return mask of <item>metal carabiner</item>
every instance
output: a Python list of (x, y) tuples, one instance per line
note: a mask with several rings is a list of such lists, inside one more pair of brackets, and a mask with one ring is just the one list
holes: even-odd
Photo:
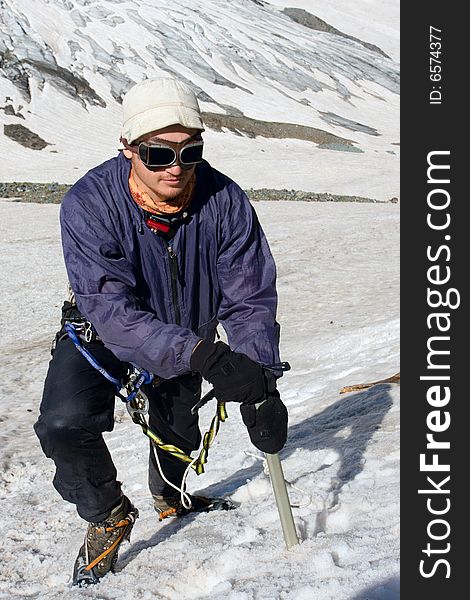
[(139, 390), (133, 399), (126, 403), (127, 409), (130, 416), (134, 421), (134, 415), (144, 415), (148, 414), (149, 408), (149, 401), (147, 395), (141, 390)]

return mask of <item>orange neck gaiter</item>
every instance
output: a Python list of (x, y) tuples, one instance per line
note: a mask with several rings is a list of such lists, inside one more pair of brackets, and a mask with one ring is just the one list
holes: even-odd
[(145, 210), (151, 213), (158, 214), (173, 214), (185, 210), (189, 205), (193, 197), (196, 180), (195, 172), (193, 173), (186, 186), (178, 196), (168, 201), (158, 200), (152, 199), (147, 192), (140, 190), (133, 176), (132, 168), (129, 177), (129, 188), (134, 201)]

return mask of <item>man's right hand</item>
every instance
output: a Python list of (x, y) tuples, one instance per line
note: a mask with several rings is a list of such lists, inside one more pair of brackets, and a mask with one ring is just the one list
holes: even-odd
[(190, 366), (193, 371), (200, 372), (203, 377), (213, 385), (215, 395), (220, 402), (237, 402), (247, 404), (253, 404), (261, 402), (272, 392), (276, 389), (275, 378), (271, 373), (265, 371), (260, 363), (254, 361), (242, 353), (233, 352), (228, 345), (221, 341), (214, 343), (204, 340), (197, 344), (191, 357)]

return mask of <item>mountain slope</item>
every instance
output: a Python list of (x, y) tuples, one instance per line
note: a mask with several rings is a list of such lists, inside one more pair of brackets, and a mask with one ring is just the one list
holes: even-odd
[[(342, 150), (341, 159), (357, 172), (357, 165), (385, 160), (397, 162), (399, 83), (398, 64), (372, 45), (334, 28), (323, 30), (309, 28), (268, 3), (241, 0), (228, 3), (206, 0), (202, 6), (189, 0), (155, 1), (37, 0), (33, 6), (30, 0), (1, 0), (0, 69), (0, 118), (6, 127), (0, 133), (0, 148), (13, 158), (13, 165), (2, 166), (2, 180), (31, 178), (32, 152), (39, 180), (58, 179), (71, 182), (85, 169), (113, 154), (119, 139), (121, 97), (132, 84), (152, 75), (177, 76), (189, 82), (198, 94), (211, 138), (217, 141), (225, 130), (244, 140), (234, 140), (236, 156), (267, 151), (271, 160), (298, 160), (308, 154), (312, 164), (339, 162), (333, 155)], [(28, 130), (44, 141), (42, 150), (29, 148)], [(271, 144), (269, 137), (293, 140), (293, 144)], [(280, 187), (264, 180), (251, 187)], [(297, 183), (288, 187), (312, 189), (312, 184)], [(266, 131), (265, 121), (279, 124)], [(283, 147), (287, 157), (278, 156)]]

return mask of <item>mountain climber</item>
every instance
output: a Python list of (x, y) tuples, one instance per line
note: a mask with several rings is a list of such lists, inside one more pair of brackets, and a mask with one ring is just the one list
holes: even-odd
[[(123, 381), (133, 364), (154, 374), (154, 381), (143, 386), (149, 401), (149, 424), (159, 437), (189, 454), (202, 442), (197, 417), (190, 410), (200, 397), (202, 377), (211, 383), (219, 402), (238, 402), (252, 442), (261, 450), (272, 454), (282, 449), (287, 437), (287, 411), (276, 388), (276, 376), (262, 366), (278, 362), (279, 326), (276, 320), (275, 264), (253, 207), (238, 185), (203, 159), (203, 123), (196, 95), (184, 82), (171, 78), (148, 79), (130, 89), (123, 98), (122, 149), (118, 155), (86, 173), (67, 193), (59, 210), (63, 251), (71, 292), (62, 309), (62, 328), (57, 334), (45, 383), (39, 418), (34, 427), (46, 456), (55, 460), (54, 486), (65, 500), (75, 504), (79, 515), (89, 524), (74, 567), (74, 584), (96, 583), (114, 567), (121, 542), (128, 538), (139, 511), (124, 494), (102, 433), (113, 429), (116, 387), (101, 372)], [(190, 495), (190, 507), (180, 505), (185, 462), (151, 444), (149, 463), (149, 487), (158, 513), (179, 515), (209, 507), (213, 499)], [(82, 344), (102, 368), (98, 370), (76, 347), (65, 326), (72, 324)], [(214, 341), (218, 322), (224, 327), (229, 342)]]

